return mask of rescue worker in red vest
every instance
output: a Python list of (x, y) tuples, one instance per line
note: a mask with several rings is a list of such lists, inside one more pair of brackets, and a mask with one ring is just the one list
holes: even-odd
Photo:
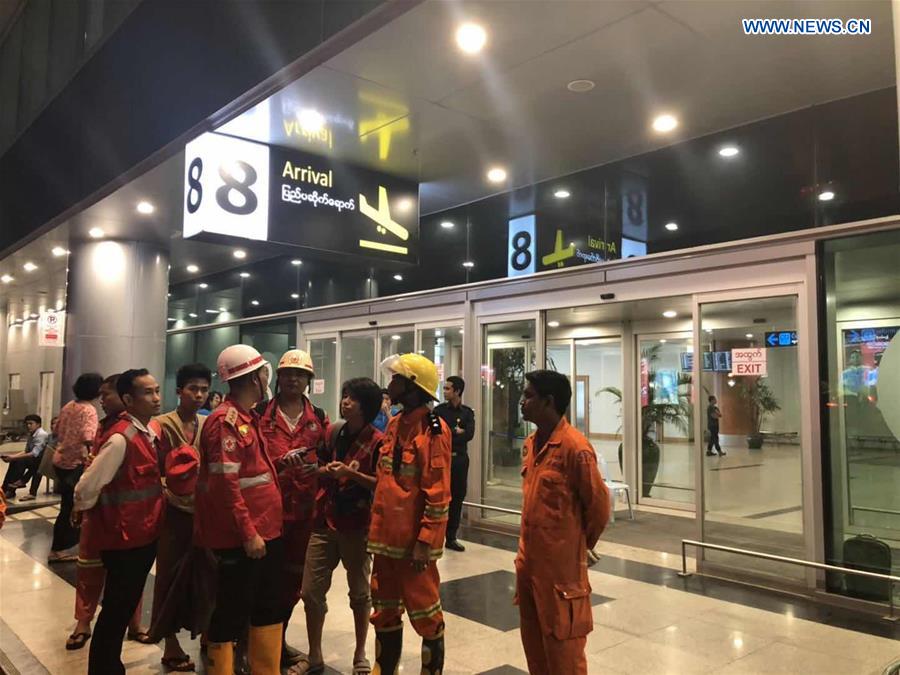
[(447, 425), (429, 409), (428, 404), (435, 399), (438, 383), (438, 372), (433, 362), (418, 354), (389, 356), (381, 365), (391, 377), (388, 389), (392, 402), (403, 404), (403, 411), (392, 418), (388, 424), (378, 458), (368, 548), (374, 556), (371, 589), (373, 609), (371, 620), (376, 632), (376, 674), (392, 675), (396, 672), (402, 649), (402, 614), (405, 608), (413, 628), (422, 638), (422, 673), (428, 675), (442, 672), (444, 657), (444, 624), (439, 593), (440, 580), (436, 562), (443, 552), (450, 502), (451, 431)]
[(160, 389), (154, 377), (145, 369), (132, 369), (120, 374), (116, 387), (125, 408), (90, 466), (84, 473), (76, 486), (73, 522), (80, 522), (82, 512), (90, 510), (90, 517), (106, 573), (105, 587), (102, 608), (95, 627), (89, 655), (88, 675), (117, 675), (126, 673), (120, 653), (126, 628), (141, 598), (147, 576), (153, 564), (164, 511), (164, 504), (158, 460), (159, 426), (151, 420), (160, 410)]
[(255, 348), (242, 344), (228, 347), (218, 356), (217, 369), (220, 380), (229, 384), (229, 395), (208, 417), (202, 427), (199, 446), (200, 470), (195, 495), (194, 540), (196, 545), (213, 550), (217, 561), (217, 596), (208, 631), (208, 672), (212, 675), (232, 675), (234, 664), (233, 642), (241, 636), (249, 622), (249, 661), (253, 675), (278, 675), (282, 640), (282, 611), (278, 578), (283, 563), (282, 526), (282, 502), (275, 469), (265, 449), (265, 442), (258, 428), (258, 417), (252, 408), (267, 394), (269, 365)]
[[(311, 403), (305, 394), (314, 375), (312, 360), (307, 352), (294, 349), (284, 353), (277, 365), (275, 397), (261, 409), (260, 429), (266, 440), (266, 448), (277, 472), (282, 494), (284, 518), (283, 530), (284, 552), (284, 567), (281, 590), (284, 608), (284, 631), (299, 600), (306, 554), (313, 528), (319, 467), (318, 450), (324, 447), (329, 421), (325, 412)], [(297, 663), (303, 657), (302, 653), (282, 643), (282, 668)], [(299, 463), (285, 462), (287, 456), (299, 459)]]
[(610, 512), (609, 494), (598, 468), (594, 450), (586, 438), (565, 419), (571, 398), (571, 385), (565, 375), (550, 370), (539, 370), (525, 374), (526, 384), (521, 405), (522, 417), (537, 425), (537, 430), (526, 439), (523, 451), (523, 503), (518, 554), (516, 559), (517, 587), (521, 636), (530, 675), (568, 674), (587, 675), (585, 654), (586, 636), (592, 630), (593, 622), (587, 568), (587, 558), (607, 523)]

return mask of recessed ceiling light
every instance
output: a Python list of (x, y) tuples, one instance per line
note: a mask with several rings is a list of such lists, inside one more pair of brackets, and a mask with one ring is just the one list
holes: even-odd
[(258, 300), (254, 299), (250, 301), (250, 304), (254, 306), (258, 306), (260, 304)]
[(395, 274), (394, 276), (393, 274), (393, 279), (397, 281), (403, 281), (403, 276), (400, 274)]
[(60, 257), (70, 252), (66, 249), (60, 246), (56, 246), (50, 251), (54, 257)]
[(302, 260), (298, 259), (294, 259), (290, 261), (292, 265), (297, 266), (302, 265)]
[(14, 279), (14, 277), (8, 274), (3, 274), (0, 278), (0, 282), (4, 283), (5, 284), (11, 283)]
[(212, 314), (216, 314), (220, 313), (220, 310), (212, 309), (206, 309), (205, 312), (208, 313)]
[(665, 310), (662, 314), (663, 317), (668, 318), (673, 318), (677, 317), (677, 312), (674, 310)]
[(136, 207), (137, 212), (146, 215), (151, 214), (156, 210), (153, 204), (147, 201), (140, 201)]
[(554, 192), (554, 197), (558, 199), (565, 199), (570, 197), (571, 193), (567, 190), (563, 189), (560, 189)]
[(658, 341), (662, 344), (668, 343), (667, 342), (667, 340), (665, 339), (661, 339)]
[(186, 266), (186, 271), (189, 273), (195, 273), (199, 272), (199, 267), (195, 264), (190, 264)]
[(242, 278), (248, 278), (251, 276), (250, 273), (246, 272), (242, 272), (238, 275)]
[(403, 198), (397, 201), (397, 209), (403, 212), (408, 212), (413, 206), (413, 200), (410, 198)]
[(834, 199), (835, 193), (832, 191), (827, 190), (820, 193), (818, 196), (819, 201), (830, 201)]
[(91, 238), (97, 239), (105, 237), (105, 232), (101, 228), (97, 227), (92, 227), (88, 233)]
[(228, 311), (227, 308), (223, 307), (219, 307), (218, 310), (219, 312), (223, 312), (223, 313)]
[(395, 341), (399, 341), (401, 338), (401, 336), (397, 334), (393, 334), (395, 335), (391, 335), (391, 340)]
[(233, 257), (237, 259), (244, 259), (248, 256), (247, 255), (246, 251), (242, 249), (235, 249), (233, 252)]
[(568, 90), (575, 93), (585, 93), (594, 89), (596, 85), (594, 81), (587, 79), (577, 79), (569, 82), (567, 85)]
[(678, 230), (679, 228), (678, 224), (676, 222), (672, 221), (665, 224), (665, 229), (673, 232)]
[(28, 261), (23, 265), (23, 269), (27, 272), (31, 272), (39, 268), (38, 267), (37, 265), (30, 261)]
[(560, 322), (558, 321), (548, 321), (547, 325), (549, 326), (547, 327), (555, 328), (560, 326)]
[(504, 168), (500, 167), (491, 167), (487, 172), (486, 176), (489, 181), (493, 183), (500, 183), (504, 182), (507, 178), (507, 172)]
[(725, 158), (729, 158), (738, 155), (740, 151), (738, 147), (731, 145), (727, 145), (729, 146), (724, 146), (719, 149), (718, 152), (719, 155)]
[(290, 298), (297, 299), (300, 297), (298, 293), (292, 293)]
[(754, 337), (752, 333), (748, 333), (744, 335), (747, 339), (751, 339)]
[(435, 336), (439, 337), (443, 335), (443, 331), (440, 329), (436, 329), (435, 332)]
[(298, 112), (297, 117), (302, 130), (311, 133), (319, 133), (324, 127), (325, 123), (325, 119), (323, 115), (315, 109), (308, 108), (302, 109)]
[(168, 317), (167, 320), (170, 321), (177, 321), (177, 319), (172, 317)]
[(451, 229), (455, 227), (454, 223), (451, 221), (441, 221), (440, 226), (444, 229)]
[(484, 47), (487, 40), (487, 34), (484, 28), (476, 23), (468, 22), (458, 26), (455, 36), (456, 42), (459, 48), (464, 52), (470, 54), (478, 54)]
[(475, 263), (472, 261), (463, 261), (462, 266), (466, 268), (470, 268), (474, 267)]
[(197, 318), (199, 316), (195, 313), (191, 312), (190, 314), (189, 312), (189, 317), (193, 318)]
[(662, 133), (670, 132), (678, 126), (678, 122), (677, 118), (670, 114), (660, 114), (653, 119), (652, 126), (655, 131)]
[(202, 283), (198, 284), (199, 288), (203, 289), (207, 289), (208, 288), (208, 284), (206, 283)]

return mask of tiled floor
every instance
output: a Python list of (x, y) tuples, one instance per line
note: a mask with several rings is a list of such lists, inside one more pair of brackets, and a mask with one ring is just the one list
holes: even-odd
[[(893, 658), (900, 658), (900, 629), (890, 624), (824, 608), (802, 600), (696, 577), (686, 580), (679, 578), (663, 554), (605, 542), (600, 548), (605, 557), (590, 571), (595, 629), (589, 637), (587, 649), (590, 673), (676, 674), (709, 673), (879, 674)], [(66, 675), (86, 672), (87, 650), (67, 653), (62, 646), (72, 625), (74, 565), (48, 568), (45, 563), (55, 506), (12, 516), (0, 535), (0, 653), (22, 673), (58, 673)], [(512, 605), (514, 538), (470, 533), (465, 554), (448, 552), (439, 564), (443, 581), (442, 595), (446, 611), (446, 674), (489, 673), (503, 675), (527, 671), (517, 628), (517, 612)], [(343, 574), (335, 572), (323, 645), (331, 673), (349, 673), (352, 648), (352, 616), (346, 601), (347, 586)], [(161, 673), (158, 647), (126, 643), (124, 654), (129, 674)], [(407, 630), (402, 671), (419, 672), (419, 641)], [(302, 612), (297, 611), (288, 632), (290, 642), (300, 648), (307, 646)], [(183, 641), (196, 658), (197, 643)]]

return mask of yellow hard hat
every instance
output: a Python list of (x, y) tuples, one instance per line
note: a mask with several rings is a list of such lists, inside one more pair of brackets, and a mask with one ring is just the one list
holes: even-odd
[(427, 393), (432, 398), (436, 399), (436, 393), (439, 381), (437, 367), (431, 360), (419, 354), (409, 353), (400, 355), (391, 355), (380, 364), (387, 374), (392, 375), (396, 374), (407, 378)]
[(284, 368), (294, 368), (306, 371), (313, 377), (315, 376), (313, 364), (311, 357), (307, 352), (299, 349), (293, 349), (284, 353), (277, 365), (277, 370)]

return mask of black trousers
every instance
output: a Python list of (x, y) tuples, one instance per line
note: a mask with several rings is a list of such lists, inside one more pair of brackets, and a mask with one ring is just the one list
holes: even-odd
[(11, 484), (17, 482), (23, 478), (27, 470), (26, 465), (28, 461), (27, 459), (13, 461), (8, 463), (8, 467), (2, 485), (2, 489), (8, 499), (14, 498), (16, 489), (11, 487)]
[(74, 504), (74, 489), (84, 469), (80, 466), (74, 469), (63, 469), (55, 466), (55, 471), (57, 475), (57, 486), (60, 492), (61, 498), (60, 512), (55, 522), (54, 527), (51, 551), (62, 551), (73, 547), (79, 543), (80, 533), (79, 529), (71, 526), (70, 519)]
[(266, 555), (260, 559), (249, 559), (242, 548), (218, 550), (214, 551), (217, 562), (217, 587), (216, 602), (207, 634), (210, 642), (217, 643), (237, 640), (243, 635), (248, 623), (252, 626), (265, 626), (283, 622), (286, 618), (282, 597), (285, 591), (281, 587), (284, 550), (282, 539), (266, 541)]
[(145, 584), (156, 554), (156, 541), (146, 546), (130, 549), (101, 551), (101, 558), (106, 572), (102, 608), (94, 628), (89, 654), (88, 675), (123, 675), (126, 671), (121, 659), (122, 646), (128, 624), (143, 594)]
[(446, 540), (451, 541), (455, 540), (460, 523), (463, 504), (467, 491), (467, 482), (469, 466), (469, 458), (467, 454), (461, 453), (454, 453), (451, 462), (451, 501), (449, 511)]
[(41, 475), (38, 470), (44, 451), (42, 451), (40, 455), (36, 457), (32, 456), (22, 461), (25, 463), (25, 470), (21, 479), (24, 483), (30, 481), (29, 491), (32, 496), (37, 495), (41, 479)]
[(709, 437), (707, 447), (707, 452), (712, 452), (714, 446), (716, 450), (720, 455), (722, 452), (719, 439), (719, 427), (709, 427)]

